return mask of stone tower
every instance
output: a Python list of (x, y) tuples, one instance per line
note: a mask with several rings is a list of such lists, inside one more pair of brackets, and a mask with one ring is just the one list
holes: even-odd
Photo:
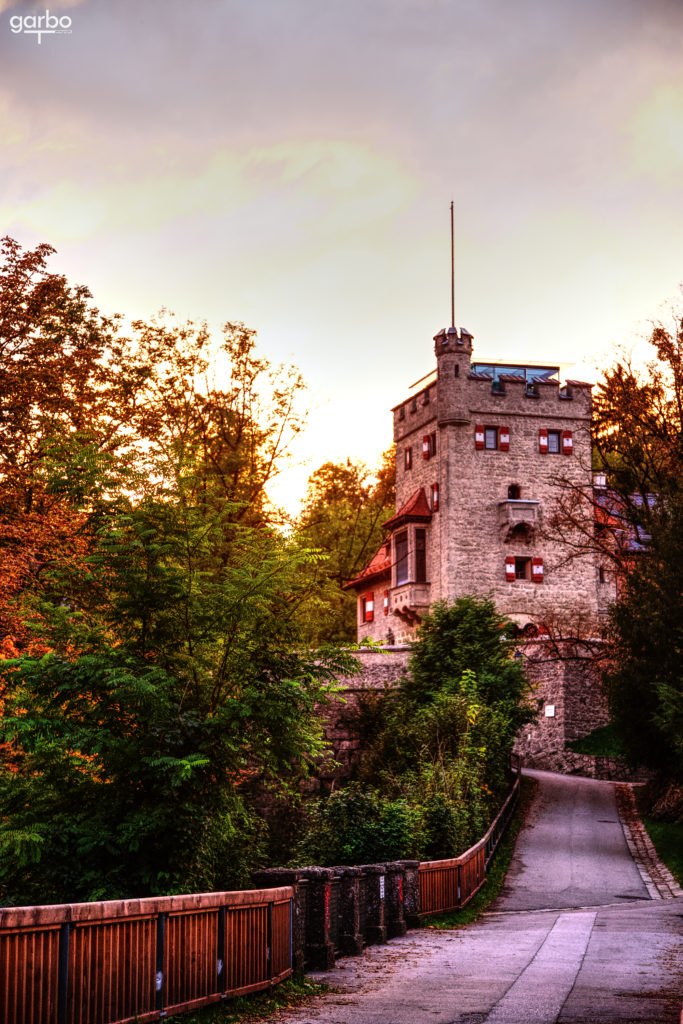
[(473, 361), (472, 335), (463, 328), (450, 327), (435, 335), (436, 372), (428, 376), (421, 389), (393, 409), (396, 450), (396, 514), (386, 523), (387, 539), (361, 575), (347, 585), (358, 593), (358, 635), (392, 643), (411, 640), (422, 618), (434, 601), (472, 594), (493, 598), (500, 611), (531, 633), (548, 617), (558, 618), (580, 610), (584, 617), (597, 618), (613, 598), (613, 587), (592, 556), (569, 559), (570, 545), (544, 535), (543, 527), (563, 485), (589, 491), (592, 486), (590, 434), (592, 385), (578, 381), (560, 382), (557, 366), (481, 363)]

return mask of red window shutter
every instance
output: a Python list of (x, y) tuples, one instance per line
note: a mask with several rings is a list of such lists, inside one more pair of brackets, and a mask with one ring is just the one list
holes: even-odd
[(565, 455), (571, 455), (573, 451), (573, 443), (572, 432), (568, 430), (562, 431), (562, 450)]
[(374, 593), (370, 592), (365, 598), (365, 622), (372, 622), (374, 618)]
[(509, 451), (510, 441), (509, 427), (504, 426), (499, 428), (499, 449), (502, 451)]
[(383, 609), (384, 615), (389, 615), (389, 591), (385, 589), (383, 600)]
[(548, 432), (546, 428), (541, 428), (539, 431), (539, 451), (542, 453), (548, 453)]
[(485, 429), (483, 425), (476, 425), (475, 428), (475, 448), (478, 450), (483, 450), (485, 446)]
[(515, 560), (514, 556), (508, 555), (505, 560), (505, 564), (506, 580), (510, 582), (514, 582), (516, 577), (515, 570)]
[(439, 487), (438, 483), (432, 483), (432, 511), (436, 513), (439, 509)]
[(532, 581), (536, 583), (543, 583), (543, 558), (536, 557), (532, 559)]
[(431, 446), (430, 439), (429, 435), (423, 435), (423, 459), (430, 459)]

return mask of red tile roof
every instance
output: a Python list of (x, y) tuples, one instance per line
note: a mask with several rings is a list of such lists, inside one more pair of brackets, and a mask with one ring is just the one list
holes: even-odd
[(386, 529), (391, 529), (408, 520), (423, 520), (430, 521), (432, 514), (423, 488), (419, 488), (393, 517), (386, 521), (383, 525)]
[(368, 564), (357, 577), (343, 585), (343, 589), (348, 589), (361, 584), (367, 583), (373, 578), (385, 576), (389, 577), (391, 572), (391, 550), (390, 543), (387, 539), (380, 547)]

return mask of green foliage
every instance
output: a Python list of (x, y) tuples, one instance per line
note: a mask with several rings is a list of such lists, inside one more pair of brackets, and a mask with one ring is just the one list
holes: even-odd
[(465, 926), (478, 918), (501, 893), (514, 851), (517, 838), (523, 825), (532, 802), (537, 781), (524, 776), (521, 781), (520, 799), (501, 841), (487, 870), (485, 883), (466, 906), (460, 909), (428, 918), (425, 926), (439, 930), (446, 930)]
[(358, 575), (377, 550), (383, 539), (382, 523), (392, 516), (394, 509), (394, 452), (392, 448), (384, 454), (374, 479), (363, 464), (347, 460), (346, 464), (325, 463), (309, 478), (307, 494), (298, 524), (302, 543), (323, 556), (309, 567), (311, 589), (315, 594), (315, 614), (307, 619), (307, 635), (311, 643), (328, 642), (354, 642), (356, 637), (356, 595), (352, 592), (342, 590), (343, 585)]
[(624, 581), (619, 601), (612, 610), (611, 625), (616, 652), (615, 667), (606, 677), (612, 717), (631, 759), (658, 769), (675, 778), (683, 779), (683, 596), (681, 589), (683, 574), (683, 493), (670, 490), (668, 496), (659, 498), (660, 508), (651, 516), (648, 552), (638, 557)]
[(351, 784), (347, 788), (333, 792), (329, 797), (311, 802), (307, 810), (302, 837), (296, 847), (295, 858), (297, 863), (311, 863), (324, 865), (345, 864), (361, 864), (407, 857), (414, 845), (415, 816), (403, 800), (386, 800), (375, 790)]
[(616, 732), (612, 722), (607, 725), (597, 728), (587, 735), (569, 743), (568, 747), (575, 752), (594, 756), (623, 757), (626, 752), (622, 740)]
[[(469, 597), (457, 600), (453, 605), (439, 604), (424, 623), (411, 662), (411, 676), (397, 687), (365, 699), (360, 720), (364, 742), (355, 786), (320, 803), (308, 829), (306, 849), (325, 857), (324, 863), (338, 862), (343, 852), (349, 853), (357, 837), (374, 837), (368, 843), (381, 860), (396, 857), (396, 845), (386, 834), (387, 815), (398, 807), (405, 808), (405, 825), (399, 855), (430, 859), (452, 856), (464, 850), (481, 836), (506, 795), (510, 779), (509, 758), (517, 729), (533, 718), (533, 711), (521, 701), (528, 684), (520, 663), (511, 657), (511, 645), (505, 635), (505, 627), (492, 602)], [(379, 835), (383, 843), (371, 845)]]
[(621, 581), (620, 592), (610, 620), (614, 667), (606, 677), (613, 720), (631, 760), (656, 768), (673, 779), (683, 780), (683, 672), (680, 667), (683, 650), (683, 443), (683, 319), (679, 305), (668, 324), (655, 323), (649, 339), (652, 357), (643, 371), (624, 358), (608, 371), (596, 395), (593, 434), (600, 461), (606, 468), (618, 518), (611, 530), (602, 529), (601, 536), (610, 538)]
[(133, 326), (134, 339), (119, 337), (116, 320), (105, 320), (88, 304), (89, 294), (45, 272), (46, 246), (23, 258), (16, 243), (4, 243), (9, 270), (0, 275), (0, 371), (7, 386), (0, 396), (0, 420), (8, 426), (0, 450), (0, 627), (0, 699), (0, 902), (11, 904), (127, 897), (243, 885), (265, 850), (265, 827), (248, 794), (265, 786), (288, 793), (325, 752), (315, 706), (325, 703), (338, 675), (357, 669), (351, 658), (325, 647), (308, 656), (301, 631), (309, 588), (310, 551), (282, 539), (265, 494), (266, 484), (278, 470), (288, 440), (301, 428), (294, 408), (301, 381), (256, 356), (253, 333), (240, 324), (225, 324), (220, 344), (213, 345), (205, 325), (176, 324), (172, 317)]

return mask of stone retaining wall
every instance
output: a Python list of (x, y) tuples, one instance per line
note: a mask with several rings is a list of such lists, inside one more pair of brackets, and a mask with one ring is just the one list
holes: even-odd
[[(601, 664), (568, 648), (562, 659), (551, 656), (543, 640), (532, 640), (520, 645), (516, 653), (522, 658), (531, 685), (530, 700), (539, 713), (537, 719), (523, 729), (517, 739), (514, 750), (525, 767), (583, 775), (599, 779), (630, 781), (646, 781), (651, 775), (643, 770), (631, 770), (623, 759), (578, 754), (568, 749), (567, 744), (588, 734), (609, 722), (608, 704), (601, 684)], [(361, 745), (359, 730), (359, 710), (364, 697), (395, 685), (407, 674), (411, 650), (409, 645), (357, 651), (354, 655), (362, 668), (357, 676), (342, 680), (337, 700), (323, 711), (325, 734), (339, 766), (332, 771), (321, 773), (320, 781), (323, 787), (349, 776)]]

